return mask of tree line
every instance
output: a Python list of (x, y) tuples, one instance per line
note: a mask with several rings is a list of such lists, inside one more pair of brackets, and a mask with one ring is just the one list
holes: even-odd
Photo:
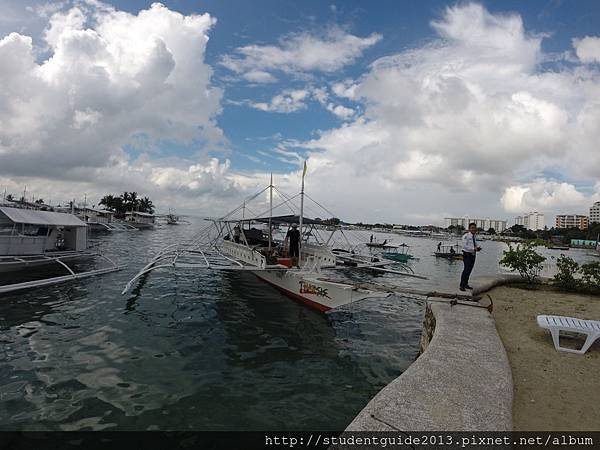
[(154, 212), (154, 206), (151, 200), (147, 197), (139, 197), (137, 192), (125, 192), (118, 196), (107, 194), (100, 200), (99, 205), (102, 205), (106, 209), (114, 212), (118, 215), (123, 215), (129, 211), (135, 211), (153, 214)]

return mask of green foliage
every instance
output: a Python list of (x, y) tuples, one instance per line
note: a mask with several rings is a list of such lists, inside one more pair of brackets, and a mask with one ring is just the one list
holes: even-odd
[(579, 269), (579, 264), (571, 258), (564, 255), (561, 255), (557, 260), (557, 267), (558, 271), (553, 280), (554, 284), (566, 290), (577, 290), (579, 283), (575, 276)]
[(585, 290), (591, 292), (600, 292), (600, 262), (592, 262), (585, 264), (581, 265), (581, 282)]
[(557, 261), (558, 272), (553, 279), (553, 283), (563, 289), (570, 291), (581, 291), (595, 293), (600, 293), (600, 262), (593, 262), (580, 265), (571, 258), (561, 255)]
[(542, 264), (546, 259), (545, 257), (535, 251), (535, 245), (529, 242), (524, 244), (518, 244), (514, 247), (510, 244), (508, 244), (508, 250), (503, 251), (503, 257), (499, 263), (513, 271), (517, 271), (529, 284), (533, 284), (538, 276), (542, 268)]
[(99, 205), (103, 205), (107, 209), (115, 212), (118, 214), (124, 214), (129, 211), (135, 211), (149, 213), (154, 213), (154, 206), (151, 200), (147, 197), (139, 198), (137, 192), (125, 192), (120, 196), (114, 196), (110, 194), (106, 195), (100, 200)]
[(526, 241), (534, 247), (539, 246), (547, 246), (548, 244), (547, 242), (541, 239), (536, 238)]
[(447, 228), (449, 232), (457, 234), (459, 234), (465, 231), (465, 228), (461, 225), (452, 225)]

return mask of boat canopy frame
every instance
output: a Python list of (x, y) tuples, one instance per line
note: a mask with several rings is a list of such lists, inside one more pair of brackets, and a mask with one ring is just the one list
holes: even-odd
[[(193, 238), (168, 245), (161, 249), (127, 282), (122, 291), (123, 296), (129, 291), (146, 275), (158, 269), (180, 269), (260, 272), (261, 271), (290, 271), (309, 274), (321, 269), (314, 260), (306, 262), (304, 267), (290, 267), (279, 263), (267, 262), (267, 256), (271, 251), (272, 233), (269, 232), (268, 247), (249, 244), (244, 228), (244, 224), (261, 223), (270, 223), (270, 232), (273, 225), (285, 224), (289, 225), (298, 224), (307, 225), (307, 233), (301, 232), (301, 241), (304, 245), (329, 247), (334, 235), (339, 232), (351, 250), (348, 254), (330, 253), (335, 262), (330, 266), (326, 266), (328, 270), (345, 270), (352, 269), (377, 271), (424, 279), (427, 278), (413, 273), (412, 269), (406, 267), (404, 272), (384, 267), (393, 263), (389, 261), (374, 261), (371, 257), (354, 254), (354, 249), (359, 248), (360, 242), (353, 246), (341, 226), (335, 225), (329, 236), (324, 237), (316, 232), (319, 225), (331, 225), (295, 214), (292, 201), (301, 195), (288, 196), (277, 188), (271, 182), (268, 186), (245, 199), (243, 203), (219, 218), (205, 218), (209, 223), (200, 230)], [(271, 195), (269, 209), (259, 214), (253, 214), (248, 205), (252, 201), (268, 191)], [(234, 250), (239, 245), (237, 250), (249, 257), (244, 260), (239, 260), (224, 252), (224, 246), (229, 246)], [(281, 207), (288, 207), (293, 214), (273, 215), (272, 210)], [(275, 190), (284, 200), (273, 207), (272, 194)], [(239, 244), (235, 243), (233, 239), (235, 225), (240, 225), (240, 235)], [(335, 217), (333, 213), (306, 194), (302, 194), (320, 208)], [(307, 244), (310, 236), (314, 237), (315, 243)], [(256, 264), (248, 263), (251, 259), (260, 263)], [(253, 215), (247, 216), (248, 211)], [(234, 216), (241, 213), (241, 217)], [(256, 255), (252, 257), (254, 251)]]

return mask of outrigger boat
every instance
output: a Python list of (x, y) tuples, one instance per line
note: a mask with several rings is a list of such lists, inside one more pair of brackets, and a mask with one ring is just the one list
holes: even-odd
[(399, 247), (395, 247), (385, 252), (381, 253), (381, 256), (387, 259), (402, 263), (405, 263), (412, 259), (415, 259), (413, 255), (409, 254), (409, 248), (410, 248), (407, 244), (403, 243)]
[(190, 222), (183, 220), (177, 215), (171, 212), (167, 213), (169, 214), (161, 215), (157, 215), (156, 218), (159, 223), (164, 224), (171, 225), (190, 224)]
[[(6, 207), (0, 207), (0, 294), (27, 288), (43, 286), (108, 273), (122, 269), (107, 257), (89, 249), (87, 243), (87, 224), (71, 214)], [(68, 274), (14, 283), (15, 275), (23, 271), (28, 275), (35, 275), (36, 268), (55, 266)], [(67, 263), (85, 259), (93, 259), (99, 258), (108, 263), (108, 267), (79, 272)]]
[[(162, 268), (206, 269), (250, 272), (287, 296), (320, 311), (324, 311), (368, 298), (385, 297), (391, 295), (389, 290), (365, 288), (334, 276), (340, 271), (347, 270), (372, 271), (424, 278), (407, 272), (385, 268), (393, 262), (381, 261), (369, 255), (357, 254), (352, 248), (343, 248), (337, 244), (335, 236), (340, 232), (344, 238), (342, 227), (336, 227), (332, 230), (323, 230), (320, 222), (303, 216), (305, 198), (322, 208), (304, 192), (304, 177), (301, 192), (293, 197), (287, 196), (273, 185), (272, 180), (269, 186), (249, 198), (241, 205), (223, 217), (213, 220), (191, 241), (172, 244), (164, 248), (128, 282), (122, 293), (130, 291), (138, 281), (151, 271)], [(273, 227), (290, 227), (296, 224), (300, 229), (299, 258), (288, 258), (285, 240), (273, 238)], [(248, 204), (266, 193), (269, 192), (269, 207), (267, 212), (247, 217)], [(273, 216), (273, 196), (274, 191), (282, 198), (282, 202), (274, 208), (289, 207), (293, 214)], [(295, 214), (295, 202), (300, 200), (300, 214)], [(267, 223), (266, 232), (261, 227)]]

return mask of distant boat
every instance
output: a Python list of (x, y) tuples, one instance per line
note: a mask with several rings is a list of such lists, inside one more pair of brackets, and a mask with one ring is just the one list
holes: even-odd
[(546, 248), (554, 250), (565, 250), (565, 251), (570, 249), (570, 247), (566, 246), (549, 246)]
[(385, 243), (388, 241), (385, 241), (381, 243), (374, 242), (372, 243), (366, 243), (365, 245), (370, 248), (381, 248), (394, 249), (399, 247)]
[(437, 257), (452, 260), (462, 260), (463, 258), (462, 252), (460, 252), (461, 246), (458, 244), (452, 246), (444, 245), (439, 246), (437, 251), (433, 254)]
[(137, 211), (131, 211), (126, 213), (125, 218), (125, 223), (139, 229), (144, 229), (153, 228), (155, 223), (155, 217), (153, 214), (145, 213)]
[(407, 244), (403, 243), (399, 247), (395, 247), (381, 254), (384, 258), (398, 262), (405, 263), (412, 259), (415, 259), (413, 255), (409, 254), (409, 248), (410, 248)]

